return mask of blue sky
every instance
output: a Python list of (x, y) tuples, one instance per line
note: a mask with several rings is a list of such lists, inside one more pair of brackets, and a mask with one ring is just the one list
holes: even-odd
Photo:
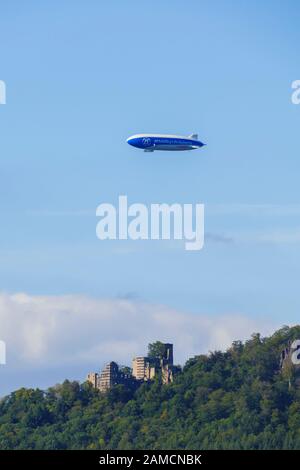
[[(93, 298), (124, 299), (169, 307), (193, 315), (241, 314), (250, 320), (263, 318), (275, 324), (298, 323), (300, 305), (298, 282), (300, 271), (299, 123), (300, 107), (291, 103), (291, 82), (300, 78), (298, 54), (300, 9), (297, 1), (244, 1), (127, 1), (102, 2), (91, 0), (52, 2), (2, 2), (0, 20), (0, 77), (7, 85), (7, 104), (0, 107), (0, 289), (5, 296), (23, 292), (30, 296), (84, 295)], [(179, 242), (100, 242), (95, 235), (97, 206), (102, 202), (116, 203), (120, 194), (128, 195), (129, 202), (154, 203), (205, 203), (206, 242), (202, 252), (185, 252)], [(196, 132), (207, 145), (203, 150), (182, 154), (145, 154), (127, 145), (126, 137), (138, 132), (153, 132), (187, 134)], [(28, 380), (33, 385), (41, 384), (33, 371)], [(18, 384), (10, 373), (7, 391)]]

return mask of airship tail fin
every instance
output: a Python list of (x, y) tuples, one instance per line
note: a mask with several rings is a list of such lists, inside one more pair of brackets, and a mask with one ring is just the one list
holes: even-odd
[(189, 135), (189, 138), (196, 140), (198, 140), (198, 134), (193, 134)]

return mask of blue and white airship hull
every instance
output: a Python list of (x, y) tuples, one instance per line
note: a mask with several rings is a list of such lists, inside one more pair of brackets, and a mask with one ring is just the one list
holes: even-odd
[(161, 134), (137, 134), (132, 136), (127, 139), (127, 143), (135, 147), (143, 150), (149, 152), (153, 152), (154, 150), (175, 151), (191, 150), (198, 149), (204, 146), (205, 144), (198, 140), (197, 134), (193, 134), (190, 136), (184, 136)]

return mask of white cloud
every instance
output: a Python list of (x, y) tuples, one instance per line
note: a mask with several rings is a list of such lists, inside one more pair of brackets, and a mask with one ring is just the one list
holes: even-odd
[(76, 295), (52, 296), (33, 296), (25, 294), (0, 294), (0, 339), (6, 341), (8, 368), (11, 357), (16, 372), (24, 367), (45, 372), (48, 368), (65, 367), (67, 377), (68, 368), (80, 364), (85, 365), (87, 371), (96, 364), (100, 365), (110, 360), (128, 364), (133, 356), (146, 354), (147, 343), (156, 340), (174, 342), (175, 361), (181, 363), (193, 355), (216, 349), (223, 349), (229, 346), (233, 340), (247, 338), (254, 332), (258, 331), (264, 334), (270, 333), (278, 326), (263, 320), (253, 319), (244, 315), (209, 315), (185, 313), (160, 305), (153, 305), (128, 299), (99, 299)]

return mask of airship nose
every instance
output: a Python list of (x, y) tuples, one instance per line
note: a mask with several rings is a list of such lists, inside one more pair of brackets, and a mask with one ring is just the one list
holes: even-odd
[(129, 145), (134, 146), (135, 146), (135, 142), (136, 142), (134, 138), (132, 137), (128, 137), (130, 138), (126, 138), (128, 139), (126, 140)]

